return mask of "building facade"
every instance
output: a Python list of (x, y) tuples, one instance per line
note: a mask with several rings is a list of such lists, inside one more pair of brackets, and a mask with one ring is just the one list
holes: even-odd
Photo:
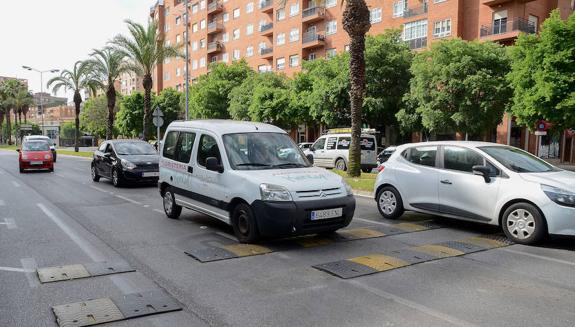
[(116, 85), (116, 89), (119, 90), (122, 95), (130, 95), (135, 92), (144, 92), (142, 81), (143, 83), (143, 78), (137, 75), (132, 72), (127, 72), (120, 75), (119, 81), (119, 85)]

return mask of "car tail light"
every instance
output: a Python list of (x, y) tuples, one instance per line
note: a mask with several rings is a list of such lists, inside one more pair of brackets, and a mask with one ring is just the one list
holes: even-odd
[(383, 172), (385, 168), (385, 166), (381, 165), (377, 167), (377, 171), (379, 172)]

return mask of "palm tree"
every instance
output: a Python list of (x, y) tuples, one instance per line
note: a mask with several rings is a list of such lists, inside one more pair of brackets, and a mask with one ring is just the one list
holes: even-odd
[(130, 71), (130, 68), (124, 60), (126, 55), (125, 53), (114, 48), (107, 47), (101, 50), (97, 50), (95, 49), (91, 55), (93, 58), (89, 62), (93, 71), (101, 83), (101, 89), (106, 92), (108, 112), (108, 117), (106, 135), (106, 139), (113, 139), (113, 127), (115, 115), (116, 95), (115, 83), (121, 74)]
[(17, 110), (15, 104), (15, 100), (16, 96), (21, 89), (26, 87), (19, 81), (14, 79), (3, 81), (0, 92), (1, 94), (0, 98), (1, 102), (0, 105), (5, 114), (7, 131), (8, 132), (7, 139), (8, 144), (11, 145), (12, 143), (11, 134), (12, 130), (10, 113), (13, 109), (16, 118), (17, 116)]
[(14, 108), (17, 112), (18, 116), (18, 124), (21, 124), (21, 116), (23, 112), (26, 123), (26, 115), (28, 111), (30, 105), (34, 104), (34, 99), (25, 86), (19, 89), (18, 89), (14, 96), (13, 101)]
[(166, 58), (176, 57), (181, 56), (179, 52), (179, 48), (165, 45), (162, 40), (158, 40), (157, 33), (158, 27), (156, 22), (150, 22), (146, 28), (140, 24), (126, 20), (130, 34), (129, 36), (119, 35), (114, 38), (112, 42), (130, 61), (129, 66), (132, 71), (140, 76), (143, 76), (144, 102), (143, 135), (144, 140), (148, 140), (148, 132), (147, 122), (149, 119), (151, 111), (151, 92), (153, 85), (152, 74), (156, 66)]
[(77, 61), (72, 71), (68, 70), (63, 70), (60, 74), (60, 76), (54, 77), (49, 80), (47, 84), (48, 89), (53, 85), (53, 94), (57, 93), (60, 88), (64, 88), (64, 90), (71, 90), (74, 92), (73, 101), (75, 105), (75, 152), (79, 152), (79, 122), (80, 106), (82, 102), (81, 91), (84, 90), (88, 90), (94, 95), (100, 83), (91, 71), (89, 62), (84, 61)]

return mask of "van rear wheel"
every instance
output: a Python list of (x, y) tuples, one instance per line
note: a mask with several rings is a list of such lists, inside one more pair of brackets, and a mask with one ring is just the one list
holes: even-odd
[(165, 213), (168, 218), (174, 219), (178, 219), (182, 211), (182, 207), (176, 204), (174, 194), (171, 188), (169, 186), (165, 191), (163, 197), (163, 205)]
[(259, 230), (258, 232), (255, 216), (250, 206), (244, 203), (241, 203), (236, 206), (233, 211), (232, 218), (232, 226), (235, 234), (238, 239), (241, 243), (251, 243), (256, 242), (259, 238)]
[(335, 168), (339, 170), (345, 171), (347, 169), (346, 164), (344, 160), (340, 158), (340, 159), (337, 160), (335, 164)]

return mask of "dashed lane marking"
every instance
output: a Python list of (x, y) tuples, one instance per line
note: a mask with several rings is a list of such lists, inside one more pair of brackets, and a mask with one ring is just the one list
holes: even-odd
[(23, 268), (4, 267), (0, 267), (0, 271), (16, 272), (31, 273), (35, 272), (35, 270)]
[(100, 192), (104, 193), (108, 193), (109, 192), (105, 190), (95, 186), (91, 185), (89, 187)]
[(522, 255), (547, 261), (557, 263), (573, 266), (575, 266), (575, 262), (568, 261), (560, 259), (552, 258), (535, 254), (519, 251), (508, 248), (502, 249), (502, 251), (503, 251), (515, 254)]
[(120, 195), (116, 195), (116, 197), (122, 199), (131, 203), (139, 205), (143, 205), (143, 203), (137, 201)]
[(6, 218), (5, 217), (4, 222), (0, 222), (0, 225), (4, 225), (9, 229), (16, 229), (17, 227), (17, 226), (14, 219), (10, 218)]

